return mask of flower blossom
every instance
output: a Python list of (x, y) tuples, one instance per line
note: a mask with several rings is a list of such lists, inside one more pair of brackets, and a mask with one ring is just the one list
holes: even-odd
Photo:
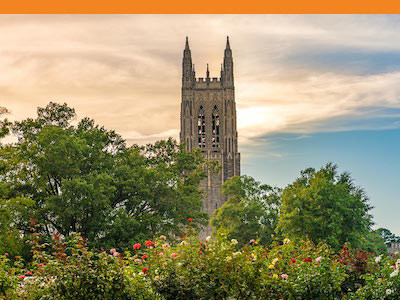
[(133, 245), (133, 249), (135, 250), (139, 250), (141, 248), (141, 244), (137, 243)]
[(286, 280), (287, 278), (288, 280), (288, 274), (281, 274), (281, 278)]
[(312, 261), (311, 257), (308, 257), (303, 260), (306, 262), (311, 262)]
[(232, 239), (231, 242), (231, 244), (235, 245), (239, 243), (238, 242), (236, 239)]
[(138, 258), (137, 257), (134, 261), (138, 263), (141, 262), (142, 262), (142, 260)]
[(161, 252), (157, 255), (161, 257), (163, 256), (163, 253)]
[(25, 278), (25, 276), (23, 275), (21, 275), (19, 276), (18, 277), (19, 280), (24, 280)]
[(389, 295), (393, 293), (393, 290), (391, 289), (386, 289), (386, 295)]
[(296, 259), (294, 258), (292, 258), (290, 259), (292, 263), (296, 263)]
[(249, 242), (253, 244), (253, 243), (257, 242), (253, 239), (252, 238)]
[(142, 258), (143, 260), (147, 258), (147, 255), (145, 253), (143, 256), (142, 254)]
[(316, 262), (320, 262), (322, 259), (322, 257), (320, 256), (315, 259)]
[(149, 268), (145, 267), (147, 268), (143, 268), (142, 273), (145, 275), (149, 270)]
[(382, 255), (380, 255), (375, 258), (375, 263), (379, 263), (381, 261), (382, 257)]
[(118, 252), (114, 252), (113, 255), (114, 256), (116, 257), (120, 255), (120, 253)]
[(187, 220), (189, 223), (193, 222), (193, 219), (192, 218), (188, 218)]
[(211, 240), (211, 236), (207, 236), (206, 239), (207, 242)]
[(113, 249), (110, 249), (110, 253), (113, 254), (116, 252), (117, 252), (115, 248), (111, 248)]
[(290, 243), (290, 239), (286, 238), (283, 240), (284, 245), (285, 244), (286, 244)]
[(165, 235), (161, 235), (160, 238), (161, 239), (166, 240), (166, 236)]
[(7, 257), (8, 259), (9, 255), (7, 252), (3, 255), (5, 255), (5, 257)]
[(151, 248), (154, 246), (154, 242), (152, 240), (148, 240), (145, 242), (145, 246)]
[(398, 276), (399, 271), (398, 270), (398, 269), (394, 270), (390, 275), (390, 277), (393, 277)]
[(178, 255), (177, 253), (172, 253), (171, 256), (171, 258), (175, 258), (179, 256)]
[(169, 247), (169, 244), (166, 243), (161, 246), (164, 248), (164, 249)]
[(32, 276), (33, 275), (31, 271), (27, 271), (25, 275), (28, 276)]

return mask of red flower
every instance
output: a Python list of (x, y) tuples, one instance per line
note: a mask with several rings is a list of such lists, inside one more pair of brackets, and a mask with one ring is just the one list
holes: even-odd
[(142, 254), (142, 258), (143, 260), (147, 258), (147, 255), (145, 253), (143, 256)]
[(308, 257), (303, 260), (306, 262), (311, 262), (312, 261), (311, 257)]
[(200, 250), (199, 253), (201, 256), (203, 254), (202, 250)]
[(296, 259), (294, 258), (292, 258), (290, 259), (292, 263), (296, 263)]
[(143, 271), (142, 269), (143, 274), (146, 274), (149, 270), (149, 268), (143, 268)]
[(342, 261), (344, 260), (340, 259), (337, 261), (341, 264), (344, 262)]
[(141, 244), (137, 243), (133, 245), (133, 249), (135, 250), (139, 250), (141, 248)]
[(145, 246), (147, 247), (151, 247), (154, 246), (154, 242), (150, 240), (148, 240), (145, 242)]
[(41, 262), (39, 265), (38, 263), (38, 267), (41, 268), (44, 266)]
[(3, 254), (6, 256), (4, 257), (7, 257), (8, 259), (9, 255), (8, 253)]
[(15, 260), (18, 260), (20, 257), (19, 256), (15, 256)]
[(31, 271), (27, 271), (25, 275), (28, 276), (32, 276), (32, 272)]
[(192, 218), (188, 218), (187, 220), (190, 224), (193, 220)]
[(179, 256), (178, 255), (177, 253), (172, 253), (171, 256), (171, 258), (175, 258)]
[(23, 275), (21, 275), (17, 278), (20, 280), (24, 280), (25, 276)]
[(62, 253), (58, 253), (58, 257), (62, 257), (64, 255)]

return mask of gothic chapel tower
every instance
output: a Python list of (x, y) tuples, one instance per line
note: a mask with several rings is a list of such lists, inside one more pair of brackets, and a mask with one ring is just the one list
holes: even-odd
[(203, 210), (212, 216), (213, 211), (221, 206), (226, 200), (221, 193), (221, 184), (233, 176), (240, 175), (240, 153), (238, 153), (238, 137), (236, 125), (236, 109), (234, 89), (233, 60), (228, 36), (223, 61), (221, 67), (220, 78), (210, 78), (208, 66), (205, 78), (196, 78), (194, 67), (192, 63), (191, 52), (189, 48), (188, 38), (186, 36), (186, 45), (183, 53), (182, 96), (180, 121), (181, 125), (180, 138), (181, 142), (185, 142), (189, 151), (196, 147), (200, 148), (206, 159), (219, 161), (222, 168), (219, 174), (208, 174), (208, 178), (202, 182), (201, 187), (204, 191)]

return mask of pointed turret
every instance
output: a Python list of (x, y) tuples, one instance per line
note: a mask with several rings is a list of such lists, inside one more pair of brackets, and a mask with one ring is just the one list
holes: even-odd
[(209, 74), (210, 76), (209, 71), (209, 64), (207, 64), (206, 77), (208, 82), (210, 79), (210, 77)]
[(185, 48), (183, 52), (182, 73), (182, 86), (185, 87), (190, 87), (192, 84), (194, 75), (192, 66), (191, 51), (190, 52), (188, 37), (186, 37)]
[(234, 86), (233, 69), (233, 63), (232, 52), (230, 46), (229, 37), (227, 37), (227, 39), (225, 51), (224, 55), (223, 72), (223, 76), (220, 76), (223, 78), (223, 82), (226, 87), (232, 87)]

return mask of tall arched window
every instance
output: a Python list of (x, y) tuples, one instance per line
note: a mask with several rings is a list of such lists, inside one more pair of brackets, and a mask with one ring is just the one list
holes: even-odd
[(203, 106), (200, 106), (199, 112), (198, 115), (198, 123), (197, 121), (198, 129), (198, 146), (201, 148), (205, 148), (206, 141), (205, 132), (205, 115)]
[(216, 105), (214, 107), (212, 115), (212, 147), (215, 148), (219, 148), (219, 143), (220, 135), (219, 137), (220, 127), (220, 122), (218, 110)]

